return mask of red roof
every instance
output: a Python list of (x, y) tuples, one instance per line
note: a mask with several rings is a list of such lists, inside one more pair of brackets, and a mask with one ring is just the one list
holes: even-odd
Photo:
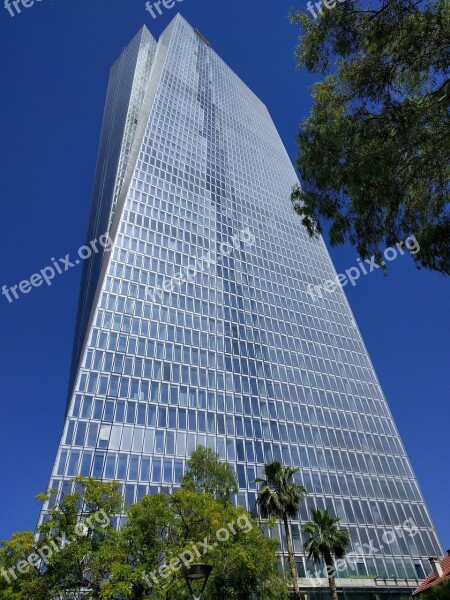
[(450, 580), (450, 556), (445, 556), (440, 562), (443, 573), (442, 577), (438, 578), (432, 573), (426, 577), (426, 578), (413, 593), (413, 596), (420, 593), (425, 591), (434, 586), (446, 580)]

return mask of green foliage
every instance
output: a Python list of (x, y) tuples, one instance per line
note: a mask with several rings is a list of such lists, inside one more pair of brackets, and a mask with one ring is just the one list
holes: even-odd
[[(39, 527), (35, 539), (31, 532), (15, 534), (7, 541), (3, 541), (0, 546), (0, 588), (3, 598), (18, 600), (43, 600), (63, 598), (71, 590), (85, 590), (78, 598), (98, 598), (104, 578), (108, 574), (110, 562), (116, 557), (116, 544), (119, 534), (111, 527), (110, 518), (121, 510), (122, 500), (117, 483), (102, 483), (100, 480), (76, 477), (76, 492), (67, 495), (58, 503), (53, 506), (54, 489), (37, 497), (42, 501), (50, 500), (48, 519)], [(18, 563), (19, 558), (24, 562)], [(22, 566), (22, 572), (18, 569)]]
[(235, 474), (228, 462), (220, 462), (218, 455), (211, 449), (199, 445), (192, 453), (190, 458), (187, 462), (188, 469), (183, 478), (182, 483), (182, 488), (211, 494), (216, 499), (225, 503), (229, 502), (231, 494), (237, 493), (238, 489), (238, 485)]
[(319, 562), (324, 559), (326, 564), (329, 564), (328, 559), (333, 556), (339, 559), (344, 558), (347, 548), (350, 544), (349, 530), (337, 528), (341, 519), (330, 516), (328, 509), (321, 510), (320, 508), (311, 510), (313, 519), (305, 524), (302, 528), (302, 533), (308, 536), (304, 544), (304, 549), (308, 554), (308, 558), (312, 558), (314, 562)]
[(272, 516), (283, 518), (285, 514), (289, 517), (293, 517), (297, 514), (300, 504), (307, 494), (307, 489), (293, 482), (293, 475), (299, 471), (299, 468), (288, 467), (284, 467), (277, 461), (264, 465), (264, 472), (266, 479), (257, 478), (256, 481), (262, 484), (258, 493), (258, 503), (263, 519)]
[(150, 588), (144, 584), (143, 571), (155, 598), (176, 600), (186, 598), (186, 585), (180, 571), (181, 564), (178, 559), (183, 556), (188, 562), (193, 556), (193, 563), (208, 563), (214, 567), (204, 595), (205, 600), (220, 598), (243, 600), (258, 598), (270, 600), (287, 598), (285, 584), (277, 572), (277, 542), (263, 537), (256, 520), (240, 507), (236, 507), (214, 500), (211, 495), (184, 489), (168, 496), (162, 495), (149, 496), (129, 508), (127, 523), (121, 533), (128, 557), (127, 566), (115, 565), (111, 571), (111, 575), (104, 598), (115, 598), (117, 584), (133, 582), (134, 593), (130, 598), (146, 598), (135, 593), (140, 586), (147, 594)]
[[(149, 599), (184, 600), (188, 598), (186, 584), (181, 574), (182, 558), (186, 564), (203, 562), (214, 566), (203, 599), (224, 598), (235, 600), (288, 600), (287, 584), (278, 573), (278, 542), (264, 537), (256, 520), (242, 508), (216, 500), (208, 493), (184, 489), (170, 495), (160, 494), (145, 497), (137, 503), (123, 509), (118, 483), (103, 483), (95, 479), (76, 478), (76, 492), (67, 495), (56, 505), (49, 509), (49, 519), (39, 527), (39, 540), (30, 532), (19, 532), (0, 544), (0, 597), (5, 600), (64, 600), (76, 593), (77, 600), (145, 600)], [(125, 511), (127, 518), (122, 530), (114, 530), (109, 519)], [(16, 567), (19, 560), (28, 561), (29, 570), (21, 574)], [(52, 500), (52, 492), (39, 496), (42, 501)], [(29, 565), (29, 556), (37, 555), (34, 568)], [(2, 570), (11, 577), (9, 583), (2, 574)], [(38, 552), (47, 557), (45, 562), (39, 557)], [(51, 547), (55, 550), (50, 554), (44, 550)], [(9, 571), (14, 568), (15, 578)]]
[(417, 266), (450, 274), (450, 185), (450, 82), (449, 75), (450, 53), (450, 14), (448, 0), (380, 0), (351, 0), (326, 10), (314, 22), (302, 11), (291, 14), (291, 21), (299, 25), (301, 34), (296, 52), (298, 67), (327, 76), (313, 87), (314, 104), (310, 116), (302, 123), (298, 138), (297, 166), (304, 188), (296, 187), (292, 194), (293, 207), (312, 236), (321, 233), (325, 222), (330, 224), (329, 235), (332, 246), (349, 240), (364, 259), (374, 255), (379, 259), (384, 249), (414, 234), (420, 245), (420, 251), (412, 256)]
[(0, 597), (5, 600), (21, 600), (26, 597), (22, 595), (22, 590), (26, 589), (30, 581), (34, 578), (33, 572), (29, 573), (23, 573), (15, 576), (9, 570), (19, 564), (23, 567), (21, 561), (26, 561), (29, 555), (34, 552), (34, 538), (31, 531), (21, 531), (13, 534), (9, 540), (4, 540), (0, 541)]

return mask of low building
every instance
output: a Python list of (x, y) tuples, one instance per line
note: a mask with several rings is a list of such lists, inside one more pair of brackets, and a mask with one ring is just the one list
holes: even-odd
[(434, 557), (429, 558), (432, 569), (432, 571), (413, 593), (413, 597), (417, 598), (419, 594), (423, 594), (445, 582), (450, 582), (450, 550), (447, 551), (447, 556), (440, 560)]

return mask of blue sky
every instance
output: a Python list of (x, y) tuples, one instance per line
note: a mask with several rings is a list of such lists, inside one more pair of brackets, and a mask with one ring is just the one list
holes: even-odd
[[(122, 49), (144, 23), (156, 38), (180, 9), (181, 14), (209, 40), (216, 51), (267, 105), (290, 155), (295, 158), (295, 135), (299, 122), (308, 114), (311, 104), (308, 88), (313, 79), (304, 72), (296, 72), (293, 54), (298, 31), (286, 19), (292, 0), (253, 0), (237, 1), (185, 0), (155, 20), (145, 11), (144, 0), (41, 0), (12, 18), (0, 3), (1, 104), (1, 157), (0, 284), (14, 285), (49, 264), (50, 258), (74, 254), (85, 240), (98, 141), (109, 68)], [(346, 286), (347, 295), (445, 548), (450, 546), (450, 523), (448, 517), (449, 479), (446, 466), (450, 417), (448, 364), (449, 356), (448, 282), (437, 274), (416, 270), (407, 254), (391, 263), (388, 278), (377, 271), (361, 278), (355, 287)], [(1, 483), (0, 538), (9, 537), (14, 530), (34, 528), (40, 507), (33, 496), (46, 488), (62, 428), (81, 266), (55, 279), (52, 287), (39, 287), (12, 304), (0, 296), (1, 393), (0, 446)], [(356, 264), (357, 254), (348, 246), (329, 250), (339, 273)], [(307, 2), (296, 0), (295, 7), (304, 8)]]

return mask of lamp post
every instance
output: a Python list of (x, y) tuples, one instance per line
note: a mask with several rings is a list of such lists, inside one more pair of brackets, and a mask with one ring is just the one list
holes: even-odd
[[(201, 600), (201, 598), (205, 588), (212, 569), (212, 565), (202, 564), (193, 564), (188, 567), (183, 567), (182, 572), (193, 600)], [(195, 596), (195, 595), (192, 589), (191, 582), (201, 581), (203, 579), (203, 584), (199, 596)]]

